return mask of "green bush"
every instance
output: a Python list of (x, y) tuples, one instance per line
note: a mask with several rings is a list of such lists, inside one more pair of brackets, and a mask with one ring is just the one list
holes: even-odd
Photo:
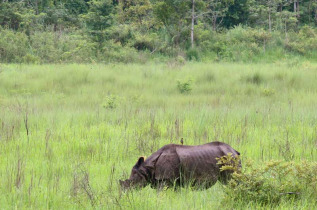
[(132, 45), (135, 49), (140, 50), (145, 50), (154, 51), (158, 49), (160, 44), (159, 42), (159, 38), (158, 38), (157, 34), (154, 33), (146, 35), (140, 34), (138, 34), (136, 35)]
[(0, 61), (7, 63), (19, 63), (23, 62), (23, 57), (26, 56), (29, 51), (28, 47), (28, 38), (25, 33), (17, 32), (13, 32), (15, 31), (5, 29), (5, 30), (0, 28)]
[(227, 186), (224, 187), (225, 193), (225, 197), (224, 202), (233, 204), (236, 202), (241, 202), (245, 204), (253, 202), (258, 204), (274, 206), (284, 200), (295, 199), (299, 199), (303, 196), (308, 196), (314, 200), (317, 196), (317, 162), (310, 162), (303, 161), (299, 163), (282, 161), (269, 161), (260, 165), (255, 165), (250, 161), (246, 161), (241, 172), (237, 166), (239, 163), (239, 158), (235, 158), (234, 162), (230, 158), (222, 158), (219, 163), (224, 163), (228, 162), (228, 164), (222, 167), (221, 170), (230, 170), (234, 172), (230, 181)]
[(267, 97), (271, 96), (275, 94), (275, 90), (273, 89), (268, 88), (264, 88), (261, 93), (262, 95)]
[(22, 62), (23, 60), (23, 63), (32, 64), (38, 64), (40, 63), (40, 59), (39, 57), (28, 53), (29, 54), (25, 54), (27, 55), (23, 56)]
[(84, 36), (80, 34), (68, 34), (70, 35), (63, 36), (59, 38), (58, 44), (58, 48), (63, 50), (62, 51), (60, 56), (60, 60), (63, 62), (82, 63), (86, 63), (91, 62), (97, 60), (96, 50), (97, 48), (96, 43), (92, 42)]
[(191, 49), (187, 50), (186, 54), (186, 58), (189, 60), (194, 60), (198, 61), (200, 57), (199, 58), (199, 53), (197, 49), (193, 48), (189, 48)]
[(110, 40), (111, 38), (114, 42), (118, 42), (123, 46), (127, 45), (131, 39), (134, 39), (135, 35), (134, 36), (134, 31), (136, 30), (133, 26), (126, 24), (122, 24), (114, 26), (113, 26), (107, 30), (108, 36)]
[(104, 108), (111, 109), (115, 109), (117, 106), (117, 97), (114, 95), (110, 95), (108, 96), (107, 96), (103, 105)]
[(175, 60), (176, 60), (176, 61), (179, 65), (183, 65), (187, 62), (186, 61), (183, 56), (178, 55)]
[(89, 42), (90, 40), (79, 34), (66, 34), (58, 35), (57, 33), (49, 32), (36, 32), (31, 37), (31, 47), (33, 50), (33, 54), (41, 58), (41, 61), (47, 63), (54, 63), (59, 62), (74, 63), (72, 62), (80, 63), (89, 62), (96, 59), (96, 44)]
[(314, 55), (314, 54), (317, 50), (317, 30), (308, 26), (304, 26), (299, 32), (300, 33), (291, 32), (285, 40), (284, 43), (285, 47), (288, 51), (298, 53), (305, 56), (309, 56)]
[(192, 89), (192, 80), (190, 79), (186, 81), (181, 82), (183, 81), (178, 80), (177, 83), (177, 87), (180, 93), (185, 94), (190, 93)]
[(107, 62), (115, 62), (130, 63), (134, 62), (138, 63), (143, 62), (147, 60), (147, 56), (144, 52), (144, 54), (137, 53), (139, 52), (135, 49), (127, 46), (123, 46), (119, 43), (115, 43), (111, 41), (108, 41), (103, 49), (103, 53), (100, 55), (99, 59)]
[(59, 43), (58, 44), (59, 40), (58, 38), (54, 33), (48, 32), (36, 32), (31, 37), (31, 46), (35, 55), (40, 57), (42, 61), (49, 63), (57, 62), (60, 61), (60, 57), (62, 54), (62, 49), (60, 49), (56, 47)]
[(238, 26), (230, 30), (219, 33), (214, 32), (204, 33), (204, 35), (199, 37), (200, 39), (200, 46), (204, 54), (210, 54), (210, 52), (214, 52), (217, 56), (216, 60), (241, 61), (249, 62), (253, 60), (258, 55), (265, 53), (267, 47), (268, 49), (272, 42), (272, 35), (268, 32), (262, 29), (254, 29), (246, 27)]
[(209, 54), (215, 54), (217, 57), (217, 59), (223, 58), (226, 51), (226, 42), (225, 37), (220, 35), (220, 34), (213, 31), (206, 31), (206, 30), (199, 34), (198, 44), (199, 42), (199, 47), (203, 53), (204, 55)]

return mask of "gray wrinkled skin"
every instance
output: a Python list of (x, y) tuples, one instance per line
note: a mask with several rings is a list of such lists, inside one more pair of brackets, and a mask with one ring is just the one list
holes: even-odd
[(203, 145), (191, 146), (171, 144), (164, 146), (150, 156), (145, 161), (144, 157), (140, 157), (132, 169), (129, 179), (122, 181), (120, 179), (120, 185), (123, 189), (136, 188), (142, 188), (149, 184), (154, 188), (164, 186), (182, 186), (189, 184), (194, 187), (203, 188), (208, 188), (215, 184), (218, 180), (225, 184), (228, 180), (232, 172), (226, 171), (220, 172), (221, 165), (218, 165), (216, 159), (229, 154), (230, 152), (234, 157), (241, 154), (227, 144), (220, 142), (212, 142)]

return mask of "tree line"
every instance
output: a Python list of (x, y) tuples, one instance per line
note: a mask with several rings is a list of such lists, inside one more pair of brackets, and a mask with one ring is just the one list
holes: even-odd
[(312, 57), (316, 48), (317, 0), (0, 0), (0, 62), (61, 62), (69, 60), (73, 62), (85, 62), (105, 60), (132, 61), (141, 57), (140, 52), (144, 57), (163, 56), (182, 56), (188, 59), (200, 59), (205, 56), (214, 59), (238, 59), (242, 56), (235, 55), (235, 50), (250, 51), (245, 53), (246, 58), (265, 53), (269, 50), (278, 51), (274, 46), (292, 53)]

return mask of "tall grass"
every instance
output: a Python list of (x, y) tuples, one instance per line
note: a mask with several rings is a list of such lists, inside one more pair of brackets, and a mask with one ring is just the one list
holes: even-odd
[[(140, 191), (120, 192), (117, 181), (128, 176), (132, 167), (140, 155), (148, 156), (162, 146), (169, 143), (178, 143), (183, 136), (185, 144), (194, 145), (218, 140), (228, 143), (242, 154), (244, 159), (253, 159), (256, 165), (271, 159), (291, 160), (297, 162), (302, 160), (317, 161), (317, 128), (316, 124), (317, 84), (317, 67), (316, 63), (287, 61), (270, 64), (207, 64), (189, 63), (183, 66), (159, 64), (137, 65), (0, 65), (0, 178), (1, 208), (56, 208), (159, 209), (184, 209), (226, 208), (222, 202), (224, 194), (220, 184), (204, 191), (193, 191), (189, 189), (157, 191), (148, 187)], [(294, 203), (281, 202), (278, 207), (285, 208), (296, 206), (300, 208), (316, 208), (315, 204), (304, 198)], [(191, 91), (183, 95), (178, 88), (179, 81), (191, 81), (190, 85)], [(255, 208), (257, 203), (238, 203), (235, 208)]]

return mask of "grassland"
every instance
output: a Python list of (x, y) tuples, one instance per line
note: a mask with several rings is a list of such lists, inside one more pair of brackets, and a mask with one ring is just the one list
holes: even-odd
[[(29, 208), (44, 209), (75, 209), (79, 208), (128, 209), (179, 209), (260, 208), (257, 203), (250, 202), (246, 205), (238, 202), (234, 204), (223, 203), (224, 192), (220, 183), (205, 191), (193, 191), (189, 189), (157, 191), (148, 187), (139, 191), (121, 192), (118, 188), (118, 180), (128, 177), (131, 169), (139, 156), (148, 155), (167, 143), (178, 143), (180, 138), (184, 137), (185, 144), (200, 144), (216, 140), (228, 143), (243, 155), (243, 160), (251, 159), (257, 164), (273, 159), (278, 159), (298, 162), (302, 160), (317, 162), (317, 64), (306, 62), (294, 62), (290, 60), (271, 64), (208, 64), (190, 63), (183, 66), (178, 64), (115, 65), (0, 65), (0, 206), (4, 209), (25, 209)], [(304, 197), (299, 200), (282, 202), (275, 207), (283, 209), (317, 209), (316, 203)], [(188, 88), (181, 93), (182, 86), (177, 84), (187, 84)]]

